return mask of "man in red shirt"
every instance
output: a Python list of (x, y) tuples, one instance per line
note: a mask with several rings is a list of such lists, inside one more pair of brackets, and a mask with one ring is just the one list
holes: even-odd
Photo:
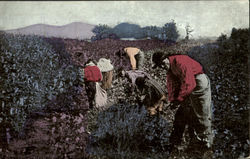
[[(172, 132), (170, 138), (170, 152), (179, 144), (181, 143), (183, 134), (186, 126), (187, 124), (189, 128), (189, 132), (191, 139), (190, 146), (192, 146), (205, 155), (209, 150), (210, 152), (213, 140), (213, 136), (211, 128), (212, 117), (211, 106), (211, 94), (210, 81), (206, 74), (204, 74), (202, 66), (196, 61), (186, 55), (173, 55), (164, 53), (159, 51), (154, 53), (152, 57), (152, 61), (154, 65), (153, 68), (159, 67), (167, 71), (167, 81), (168, 99), (173, 108), (179, 106), (179, 107), (175, 115), (175, 119)], [(187, 104), (188, 100), (191, 104)]]

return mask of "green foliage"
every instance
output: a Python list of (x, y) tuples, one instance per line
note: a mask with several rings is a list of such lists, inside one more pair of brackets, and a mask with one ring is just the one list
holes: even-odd
[(107, 25), (105, 24), (103, 25), (99, 24), (99, 25), (95, 27), (92, 31), (94, 34), (95, 32), (95, 36), (91, 37), (91, 40), (94, 41), (103, 39), (108, 38), (114, 38), (114, 39), (118, 37), (114, 34), (114, 33), (113, 29)]
[(116, 25), (113, 29), (114, 33), (120, 38), (134, 38), (138, 39), (143, 38), (143, 34), (142, 30), (140, 26), (136, 24), (124, 23), (123, 23)]
[(18, 36), (7, 34), (0, 34), (0, 44), (1, 48), (0, 52), (1, 62), (0, 69), (1, 73), (0, 80), (1, 84), (0, 88), (1, 94), (0, 98), (1, 104), (1, 108), (0, 125), (6, 122), (11, 124), (15, 131), (20, 131), (29, 113), (37, 109), (41, 109), (59, 94), (64, 92), (73, 85), (79, 77), (78, 73), (78, 68), (70, 65), (63, 70), (59, 64), (59, 57), (48, 43), (45, 42), (42, 38), (34, 36), (24, 36), (18, 35)]
[(216, 41), (218, 44), (221, 50), (222, 51), (223, 51), (230, 48), (231, 42), (228, 41), (228, 38), (226, 34), (221, 34), (217, 39)]
[(153, 152), (158, 151), (164, 151), (164, 149), (168, 143), (169, 131), (169, 125), (167, 121), (159, 116), (150, 117), (144, 107), (140, 107), (136, 105), (121, 104), (117, 104), (119, 105), (114, 105), (105, 111), (98, 113), (97, 125), (96, 129), (93, 133), (94, 143), (101, 147), (104, 151), (108, 151), (112, 150), (117, 152), (128, 151), (136, 152), (149, 151)]
[(249, 71), (247, 61), (249, 53), (247, 50), (249, 46), (248, 42), (249, 33), (249, 29), (232, 29), (231, 35), (222, 34), (215, 43), (206, 43), (201, 46), (194, 47), (189, 52), (190, 56), (201, 63), (206, 73), (210, 79), (211, 85), (213, 108), (213, 127), (215, 136), (213, 146), (214, 154), (214, 158), (243, 158), (249, 156), (249, 131), (241, 131), (244, 130), (248, 130), (249, 124), (249, 118), (247, 114), (249, 114), (248, 102), (249, 78)]
[(92, 31), (94, 32), (92, 33), (99, 34), (110, 31), (111, 29), (108, 25), (104, 24), (104, 25), (99, 24), (99, 25), (95, 27)]
[(231, 34), (230, 37), (227, 37), (227, 35), (223, 34), (219, 37), (218, 36), (217, 42), (219, 46), (219, 53), (222, 54), (230, 54), (241, 58), (236, 58), (239, 59), (243, 58), (247, 59), (248, 54), (249, 42), (249, 28), (241, 29), (232, 28)]
[(165, 40), (169, 41), (173, 41), (175, 42), (179, 37), (180, 36), (178, 31), (177, 28), (176, 24), (173, 19), (172, 22), (167, 23), (163, 26), (162, 31), (163, 35), (162, 39)]
[(233, 52), (238, 52), (238, 54), (245, 56), (248, 54), (249, 42), (249, 28), (243, 29), (239, 29), (233, 28), (231, 33), (230, 40), (232, 41), (233, 47)]
[(132, 38), (139, 39), (146, 38), (157, 39), (167, 41), (176, 42), (179, 37), (179, 33), (176, 26), (176, 24), (173, 19), (171, 22), (167, 23), (162, 27), (152, 26), (140, 27), (140, 25), (127, 23), (128, 22), (121, 23), (112, 28), (107, 25), (100, 25), (96, 26), (92, 31), (96, 35), (92, 37), (92, 41), (99, 40), (106, 38), (113, 38), (111, 39), (120, 38)]
[(158, 39), (158, 36), (161, 35), (161, 31), (162, 31), (161, 27), (153, 26), (147, 26), (143, 28), (144, 36), (144, 37), (148, 37), (152, 39)]

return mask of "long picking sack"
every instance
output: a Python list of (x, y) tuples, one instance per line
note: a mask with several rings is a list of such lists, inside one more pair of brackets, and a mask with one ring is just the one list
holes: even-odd
[(97, 108), (104, 107), (107, 103), (107, 92), (103, 89), (101, 87), (99, 83), (97, 81), (96, 83), (96, 91), (95, 100), (96, 106)]

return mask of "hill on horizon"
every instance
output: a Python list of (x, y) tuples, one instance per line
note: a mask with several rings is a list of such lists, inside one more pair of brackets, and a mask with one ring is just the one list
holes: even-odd
[(36, 24), (25, 27), (19, 28), (18, 29), (4, 30), (3, 31), (7, 33), (19, 34), (26, 35), (37, 35), (47, 37), (57, 37), (62, 38), (79, 39), (81, 40), (86, 39), (90, 39), (94, 34), (92, 31), (92, 29), (96, 26), (94, 25), (93, 25), (81, 22), (75, 22), (65, 25), (59, 26), (44, 24)]

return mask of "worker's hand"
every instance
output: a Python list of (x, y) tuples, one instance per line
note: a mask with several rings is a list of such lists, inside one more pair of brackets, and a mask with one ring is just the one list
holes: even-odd
[(145, 99), (146, 95), (142, 95), (140, 98), (141, 102), (142, 101)]
[(180, 107), (178, 106), (182, 103), (181, 102), (177, 100), (173, 100), (175, 101), (171, 102), (170, 107), (170, 109), (176, 109), (178, 107)]
[(126, 71), (124, 70), (121, 71), (121, 76), (124, 77), (126, 76)]

